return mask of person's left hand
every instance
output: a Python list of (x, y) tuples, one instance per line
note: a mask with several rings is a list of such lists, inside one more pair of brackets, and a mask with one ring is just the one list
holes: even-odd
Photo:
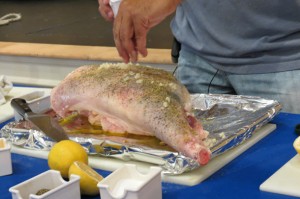
[(146, 41), (147, 34), (150, 29), (151, 28), (158, 24), (163, 20), (169, 15), (175, 11), (177, 6), (180, 2), (180, 0), (122, 0), (116, 17), (114, 23), (113, 31), (115, 44), (119, 54), (123, 59), (125, 63), (128, 63), (129, 61), (136, 62), (138, 58), (138, 52), (143, 56), (147, 56)]
[(114, 19), (114, 15), (111, 7), (109, 3), (109, 0), (98, 0), (99, 5), (98, 9), (103, 18), (107, 20), (108, 21), (113, 21)]

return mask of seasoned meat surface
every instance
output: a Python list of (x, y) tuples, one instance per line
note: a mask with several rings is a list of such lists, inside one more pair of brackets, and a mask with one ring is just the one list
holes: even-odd
[(72, 72), (53, 89), (51, 95), (51, 105), (53, 110), (62, 117), (66, 117), (74, 111), (86, 116), (91, 124), (101, 125), (104, 131), (116, 132), (120, 133), (125, 132), (134, 134), (149, 135), (155, 136), (179, 152), (196, 160), (201, 164), (206, 164), (210, 158), (210, 152), (203, 142), (207, 135), (203, 129), (201, 124), (193, 116), (190, 96), (186, 88), (180, 83), (176, 79), (173, 75), (166, 71), (159, 69), (145, 66), (129, 64), (110, 64), (106, 63), (98, 66), (94, 65), (80, 67)]

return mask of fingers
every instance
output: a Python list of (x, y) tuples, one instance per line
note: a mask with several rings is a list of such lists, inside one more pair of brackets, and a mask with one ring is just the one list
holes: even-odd
[(122, 22), (120, 28), (120, 38), (121, 44), (128, 55), (129, 55), (130, 61), (135, 62), (137, 61), (137, 53), (135, 49), (134, 36), (134, 34), (133, 21), (132, 21), (130, 16), (128, 15), (123, 15)]
[(134, 26), (135, 42), (136, 50), (144, 57), (146, 57), (148, 53), (147, 51), (146, 44), (148, 28), (146, 28), (144, 27), (148, 27), (148, 22), (147, 20), (147, 24), (143, 23), (145, 25), (139, 25), (142, 23), (137, 22)]
[(114, 19), (114, 15), (112, 9), (109, 4), (109, 0), (98, 0), (99, 5), (98, 9), (103, 18), (108, 21), (113, 21)]
[(129, 55), (125, 49), (124, 48), (121, 40), (121, 36), (120, 32), (122, 21), (122, 17), (117, 17), (115, 21), (114, 20), (113, 33), (114, 37), (114, 41), (120, 57), (122, 57), (123, 61), (126, 63), (128, 63), (130, 59)]
[(134, 28), (134, 24), (132, 19), (131, 16), (125, 13), (121, 13), (123, 14), (118, 14), (116, 19), (114, 23), (114, 28), (113, 33), (114, 31), (114, 36), (115, 44), (119, 53), (119, 54), (123, 59), (125, 63), (128, 63), (129, 61), (134, 62), (136, 62), (138, 57), (136, 46)]

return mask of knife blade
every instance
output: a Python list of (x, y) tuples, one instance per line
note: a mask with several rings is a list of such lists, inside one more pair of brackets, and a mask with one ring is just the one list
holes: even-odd
[(44, 114), (34, 113), (29, 106), (25, 99), (19, 98), (13, 98), (11, 101), (11, 105), (14, 109), (17, 112), (26, 120), (30, 122), (38, 129), (44, 133), (49, 137), (58, 142), (62, 140), (66, 140), (69, 139), (68, 135), (66, 134), (64, 130), (55, 119), (46, 114)]

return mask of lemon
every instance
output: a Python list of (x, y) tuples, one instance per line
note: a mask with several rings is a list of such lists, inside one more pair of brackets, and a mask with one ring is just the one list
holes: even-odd
[(0, 139), (0, 149), (5, 147), (5, 143), (3, 139)]
[(300, 136), (296, 138), (293, 144), (294, 149), (298, 152), (296, 153), (299, 153), (300, 155)]
[(72, 173), (73, 174), (80, 176), (80, 188), (81, 194), (91, 196), (100, 194), (99, 193), (99, 189), (97, 186), (98, 182), (99, 182), (104, 178), (93, 169), (89, 166), (83, 162), (76, 161), (70, 166), (69, 171), (69, 179)]
[(51, 149), (48, 155), (48, 164), (50, 168), (51, 169), (60, 171), (61, 174), (63, 178), (68, 178), (68, 174), (69, 168), (72, 164), (72, 163), (76, 161), (80, 161), (86, 163), (87, 165), (88, 161), (88, 157), (87, 153), (83, 147), (78, 143), (74, 141), (68, 140), (64, 140), (55, 144)]

